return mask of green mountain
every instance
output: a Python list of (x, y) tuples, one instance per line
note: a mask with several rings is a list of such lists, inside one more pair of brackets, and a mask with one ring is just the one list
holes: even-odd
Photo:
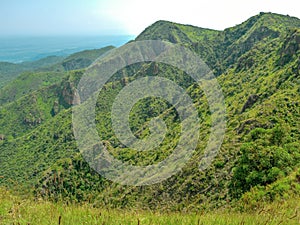
[[(9, 102), (31, 91), (36, 90), (43, 86), (47, 86), (62, 80), (58, 78), (61, 77), (66, 76), (66, 72), (68, 71), (86, 68), (94, 62), (98, 58), (103, 54), (110, 50), (114, 48), (113, 46), (109, 46), (99, 49), (87, 50), (72, 54), (64, 59), (64, 57), (50, 56), (36, 61), (30, 62), (25, 62), (18, 64), (8, 63), (4, 62), (0, 62), (0, 104), (4, 104), (5, 102)], [(1, 87), (6, 86), (3, 88)]]
[(63, 60), (63, 57), (51, 56), (36, 61), (30, 62), (25, 62), (18, 64), (11, 63), (5, 62), (0, 62), (0, 87), (2, 87), (6, 84), (11, 81), (15, 78), (21, 73), (25, 71), (39, 70), (41, 68), (49, 66), (57, 63)]
[[(38, 71), (24, 72), (15, 79), (0, 89), (0, 101), (1, 105), (0, 110), (0, 114), (4, 117), (0, 120), (1, 128), (0, 133), (7, 138), (15, 138), (35, 128), (55, 115), (62, 109), (67, 109), (72, 105), (73, 93), (75, 86), (74, 81), (84, 73), (84, 68), (89, 66), (93, 61), (113, 48), (112, 45), (101, 49), (82, 51), (71, 55), (57, 64), (53, 65), (49, 68), (42, 68), (47, 71)], [(64, 65), (68, 65), (74, 67), (74, 70), (68, 72), (64, 67)]]
[[(170, 210), (195, 210), (201, 208), (219, 207), (229, 204), (237, 204), (240, 208), (257, 207), (261, 202), (300, 197), (300, 192), (300, 63), (300, 20), (292, 17), (269, 13), (260, 13), (241, 24), (223, 31), (217, 31), (163, 21), (158, 21), (143, 31), (135, 40), (164, 40), (185, 46), (200, 56), (212, 69), (216, 75), (225, 97), (227, 124), (226, 134), (220, 151), (210, 167), (204, 171), (199, 171), (199, 162), (206, 144), (211, 123), (207, 99), (199, 86), (191, 81), (184, 72), (161, 63), (147, 63), (135, 65), (118, 72), (104, 87), (98, 97), (96, 111), (97, 130), (110, 153), (117, 158), (134, 165), (148, 165), (159, 162), (166, 158), (178, 142), (181, 126), (176, 110), (167, 102), (157, 98), (146, 98), (135, 105), (130, 114), (130, 126), (136, 137), (145, 139), (149, 134), (149, 123), (152, 117), (160, 117), (165, 121), (168, 131), (160, 147), (150, 151), (140, 152), (124, 147), (113, 133), (110, 114), (113, 102), (117, 95), (128, 83), (146, 75), (166, 77), (182, 86), (191, 97), (200, 117), (200, 138), (195, 153), (187, 164), (179, 173), (160, 183), (152, 185), (139, 187), (123, 186), (112, 182), (97, 174), (81, 157), (73, 134), (71, 104), (78, 83), (85, 70), (82, 68), (91, 64), (92, 60), (82, 60), (75, 54), (53, 68), (55, 73), (47, 72), (42, 75), (36, 72), (36, 77), (42, 77), (33, 91), (27, 88), (35, 75), (25, 74), (20, 76), (15, 82), (3, 87), (2, 90), (14, 90), (21, 84), (21, 91), (11, 97), (0, 94), (3, 105), (0, 109), (0, 154), (1, 174), (0, 184), (12, 188), (16, 187), (33, 193), (37, 196), (53, 200), (76, 201), (87, 201), (97, 206), (120, 207), (155, 208)], [(18, 79), (28, 79), (28, 86), (18, 81)], [(62, 75), (62, 66), (67, 73)]]

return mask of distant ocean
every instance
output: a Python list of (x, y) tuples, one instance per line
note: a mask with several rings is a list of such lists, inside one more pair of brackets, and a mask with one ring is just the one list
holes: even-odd
[(96, 49), (111, 45), (118, 47), (122, 45), (135, 38), (134, 36), (108, 36), (78, 37), (73, 37), (68, 37), (0, 37), (0, 61), (3, 62), (22, 63), (20, 62), (37, 60), (45, 57), (54, 55), (59, 56), (64, 56), (80, 51), (90, 49)]

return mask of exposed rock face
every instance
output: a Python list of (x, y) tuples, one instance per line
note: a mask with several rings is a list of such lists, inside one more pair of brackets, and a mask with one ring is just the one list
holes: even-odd
[(75, 105), (76, 105), (80, 104), (81, 100), (80, 102), (80, 97), (76, 88), (73, 93), (73, 100), (72, 104)]
[(245, 110), (253, 106), (255, 103), (259, 98), (259, 96), (254, 94), (252, 95), (250, 95), (243, 107), (241, 113), (245, 112)]
[(169, 38), (167, 38), (171, 41), (170, 42), (175, 44), (178, 43), (177, 39), (176, 38), (173, 34), (169, 34)]
[(4, 134), (0, 134), (0, 141), (5, 140), (5, 135)]
[(153, 74), (156, 75), (159, 73), (159, 68), (157, 63), (154, 63), (153, 68)]
[(58, 101), (54, 101), (53, 107), (51, 111), (52, 116), (54, 116), (59, 113), (60, 109), (59, 102)]
[(282, 66), (283, 65), (290, 62), (292, 60), (293, 56), (297, 54), (297, 53), (300, 49), (300, 32), (299, 30), (295, 30), (291, 35), (287, 37), (280, 50), (280, 59), (278, 62), (278, 64)]
[(73, 83), (68, 81), (68, 82), (65, 83), (62, 92), (62, 97), (65, 103), (67, 103), (68, 106), (72, 106), (71, 105), (80, 103), (80, 100), (76, 89)]

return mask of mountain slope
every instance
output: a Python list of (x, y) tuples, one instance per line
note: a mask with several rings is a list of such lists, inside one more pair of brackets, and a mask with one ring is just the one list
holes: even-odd
[(156, 40), (156, 39), (169, 41), (173, 43), (181, 43), (197, 52), (202, 58), (214, 71), (215, 75), (219, 75), (227, 70), (230, 65), (234, 64), (239, 57), (254, 47), (256, 43), (268, 41), (267, 39), (275, 39), (280, 36), (283, 37), (290, 29), (299, 28), (300, 24), (299, 19), (297, 18), (270, 13), (260, 13), (237, 26), (220, 31), (200, 28), (188, 25), (183, 25), (165, 21), (159, 21), (144, 30), (135, 40)]
[(32, 62), (25, 62), (18, 64), (11, 63), (5, 62), (0, 62), (0, 88), (12, 80), (16, 77), (21, 73), (25, 71), (39, 70), (41, 68), (47, 67), (55, 64), (62, 61), (63, 57), (54, 56), (50, 56), (50, 57), (45, 58)]
[[(16, 85), (19, 86), (22, 84), (11, 85), (10, 82), (12, 81), (24, 72), (30, 73), (32, 74), (42, 72), (59, 72), (63, 73), (63, 72), (72, 70), (81, 69), (85, 68), (92, 64), (96, 59), (110, 50), (114, 48), (113, 46), (108, 46), (100, 49), (88, 50), (75, 53), (67, 57), (51, 56), (35, 61), (29, 62), (25, 62), (18, 64), (9, 63), (5, 62), (0, 62), (0, 92), (2, 87), (8, 85), (13, 86), (5, 89), (14, 89)], [(9, 97), (11, 91), (5, 90), (0, 94), (2, 101), (6, 98), (2, 96), (4, 91)], [(26, 73), (22, 76), (25, 80), (27, 76)], [(30, 82), (34, 83), (36, 81), (32, 80)], [(35, 79), (39, 79), (38, 75)], [(3, 103), (0, 99), (0, 104)], [(29, 87), (26, 88), (29, 89)]]
[[(151, 118), (158, 116), (164, 119), (170, 130), (159, 151), (139, 152), (126, 148), (120, 144), (111, 129), (110, 111), (115, 97), (126, 84), (146, 75), (162, 76), (175, 81), (183, 87), (192, 98), (201, 118), (200, 123), (200, 139), (195, 154), (181, 172), (159, 184), (140, 187), (123, 186), (110, 182), (91, 169), (79, 153), (72, 131), (71, 114), (70, 105), (61, 108), (55, 116), (47, 117), (43, 123), (22, 132), (18, 138), (4, 139), (0, 143), (1, 184), (11, 186), (13, 180), (27, 187), (33, 187), (35, 194), (52, 200), (89, 201), (98, 206), (121, 207), (156, 208), (175, 210), (218, 207), (241, 198), (246, 200), (248, 191), (253, 191), (252, 196), (256, 196), (255, 188), (265, 187), (273, 190), (276, 196), (282, 189), (271, 188), (282, 182), (286, 184), (285, 177), (292, 177), (292, 181), (297, 184), (297, 180), (300, 158), (300, 77), (299, 73), (300, 59), (300, 19), (269, 13), (262, 13), (237, 26), (221, 31), (216, 31), (177, 24), (165, 21), (159, 21), (145, 30), (136, 40), (160, 39), (184, 45), (200, 55), (215, 72), (223, 91), (227, 108), (227, 129), (225, 139), (218, 155), (211, 166), (205, 171), (199, 172), (198, 165), (208, 136), (210, 124), (210, 116), (206, 99), (200, 87), (190, 81), (182, 71), (160, 63), (148, 63), (122, 71), (109, 82), (99, 96), (96, 111), (97, 128), (111, 154), (134, 165), (145, 165), (161, 161), (170, 154), (171, 147), (176, 145), (180, 128), (178, 117), (170, 105), (158, 99), (152, 98), (141, 101), (133, 108), (130, 120), (132, 129), (137, 137), (143, 138), (149, 134), (148, 124)], [(50, 87), (33, 92), (48, 99), (54, 89)], [(284, 190), (299, 196), (299, 189), (296, 184)], [(55, 101), (54, 97), (51, 103), (41, 100), (48, 114)], [(70, 80), (74, 81), (71, 86), (73, 90), (82, 74), (78, 74), (74, 80), (71, 75), (66, 81)], [(1, 114), (2, 121), (10, 111), (16, 111), (16, 106)], [(69, 85), (63, 81), (58, 86), (62, 90)], [(23, 96), (24, 104), (29, 104), (31, 97)], [(20, 120), (11, 119), (17, 128)], [(18, 100), (8, 104), (12, 106), (18, 105)], [(56, 92), (58, 97), (63, 97), (62, 92)], [(67, 95), (71, 100), (72, 92)], [(12, 125), (6, 132), (13, 130)]]
[[(16, 138), (34, 129), (46, 121), (58, 114), (61, 110), (69, 108), (72, 104), (74, 90), (79, 78), (84, 74), (84, 69), (68, 71), (57, 72), (59, 66), (63, 67), (67, 63), (77, 68), (83, 68), (90, 65), (93, 61), (114, 47), (109, 46), (104, 48), (95, 50), (89, 50), (73, 54), (59, 64), (54, 66), (54, 71), (42, 72), (27, 72), (22, 74), (2, 88), (0, 90), (0, 101), (1, 105), (0, 110), (0, 133), (2, 138), (11, 139)], [(83, 60), (87, 63), (82, 64)]]

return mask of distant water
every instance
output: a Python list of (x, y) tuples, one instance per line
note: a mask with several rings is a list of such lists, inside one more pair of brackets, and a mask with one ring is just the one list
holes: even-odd
[(106, 36), (80, 37), (75, 37), (9, 37), (0, 37), (0, 61), (8, 62), (19, 63), (26, 61), (31, 61), (40, 59), (45, 57), (54, 55), (59, 56), (64, 56), (80, 51), (90, 49), (94, 49), (101, 48), (106, 46), (111, 45), (118, 47), (134, 39), (134, 36)]

